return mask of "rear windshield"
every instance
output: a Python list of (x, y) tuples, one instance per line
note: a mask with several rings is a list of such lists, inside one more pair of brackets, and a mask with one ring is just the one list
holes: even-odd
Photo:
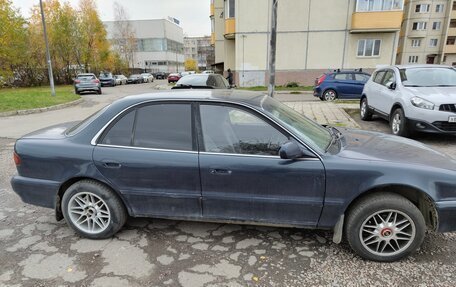
[(107, 78), (111, 78), (112, 76), (112, 74), (110, 73), (100, 73), (100, 77)]
[[(181, 78), (177, 83), (179, 85), (183, 85), (202, 86), (208, 86), (208, 76), (202, 75), (188, 75), (186, 76)], [(211, 84), (210, 86), (215, 86)]]
[(68, 136), (73, 136), (78, 133), (85, 128), (103, 113), (109, 106), (110, 105), (108, 105), (80, 122), (74, 126), (66, 130), (65, 135)]
[(78, 75), (77, 78), (79, 79), (90, 80), (95, 79), (95, 75), (89, 75), (91, 74), (87, 75), (89, 74), (85, 74), (83, 75)]

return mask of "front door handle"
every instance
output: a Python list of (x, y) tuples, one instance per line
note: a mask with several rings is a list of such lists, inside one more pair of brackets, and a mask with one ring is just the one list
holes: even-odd
[(231, 170), (223, 169), (210, 169), (210, 173), (216, 175), (229, 175), (233, 172)]
[(120, 168), (121, 166), (122, 165), (118, 162), (112, 161), (105, 161), (104, 163), (103, 161), (103, 166), (107, 168)]

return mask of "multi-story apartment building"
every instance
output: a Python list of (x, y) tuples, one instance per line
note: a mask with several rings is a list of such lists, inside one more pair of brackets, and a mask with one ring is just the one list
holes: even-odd
[[(140, 68), (152, 72), (167, 72), (184, 71), (183, 36), (183, 29), (177, 24), (167, 19), (156, 19), (152, 20), (135, 20), (129, 21), (136, 40), (136, 48), (133, 54), (133, 60), (130, 68)], [(103, 23), (106, 28), (109, 40), (113, 41), (117, 34), (117, 26), (115, 21), (108, 21)]]
[(446, 47), (448, 29), (449, 25), (449, 17), (453, 9), (452, 1), (444, 0), (406, 0), (404, 7), (404, 14), (396, 62), (399, 64), (439, 64), (444, 62), (444, 51)]
[[(317, 76), (329, 69), (352, 69), (356, 68), (373, 69), (378, 65), (395, 63), (403, 14), (403, 0), (279, 0), (276, 59), (276, 83), (283, 84), (292, 81), (307, 85), (312, 84)], [(234, 72), (236, 83), (240, 86), (266, 85), (268, 62), (271, 8), (272, 0), (211, 0), (212, 42), (215, 47), (215, 66), (217, 71), (230, 69)]]
[(211, 36), (205, 36), (203, 37), (184, 37), (184, 51), (185, 59), (192, 59), (197, 61), (199, 70), (204, 70), (211, 69), (214, 62), (214, 48), (211, 44)]
[(456, 66), (456, 1), (450, 0), (448, 4), (448, 21), (447, 30), (445, 34), (444, 43), (443, 49), (442, 64), (453, 65), (451, 66)]

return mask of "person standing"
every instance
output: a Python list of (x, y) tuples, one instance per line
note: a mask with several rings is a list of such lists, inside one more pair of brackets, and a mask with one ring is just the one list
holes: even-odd
[(233, 72), (232, 74), (230, 67), (227, 71), (228, 73), (228, 77), (227, 75), (226, 79), (231, 87), (232, 85), (233, 87)]

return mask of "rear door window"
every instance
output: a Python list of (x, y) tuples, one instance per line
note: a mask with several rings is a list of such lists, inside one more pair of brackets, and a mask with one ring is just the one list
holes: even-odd
[(334, 79), (339, 80), (352, 80), (351, 74), (347, 73), (338, 73), (340, 74), (336, 74), (334, 77)]
[(386, 71), (378, 71), (374, 76), (373, 80), (375, 83), (382, 84), (382, 81)]

